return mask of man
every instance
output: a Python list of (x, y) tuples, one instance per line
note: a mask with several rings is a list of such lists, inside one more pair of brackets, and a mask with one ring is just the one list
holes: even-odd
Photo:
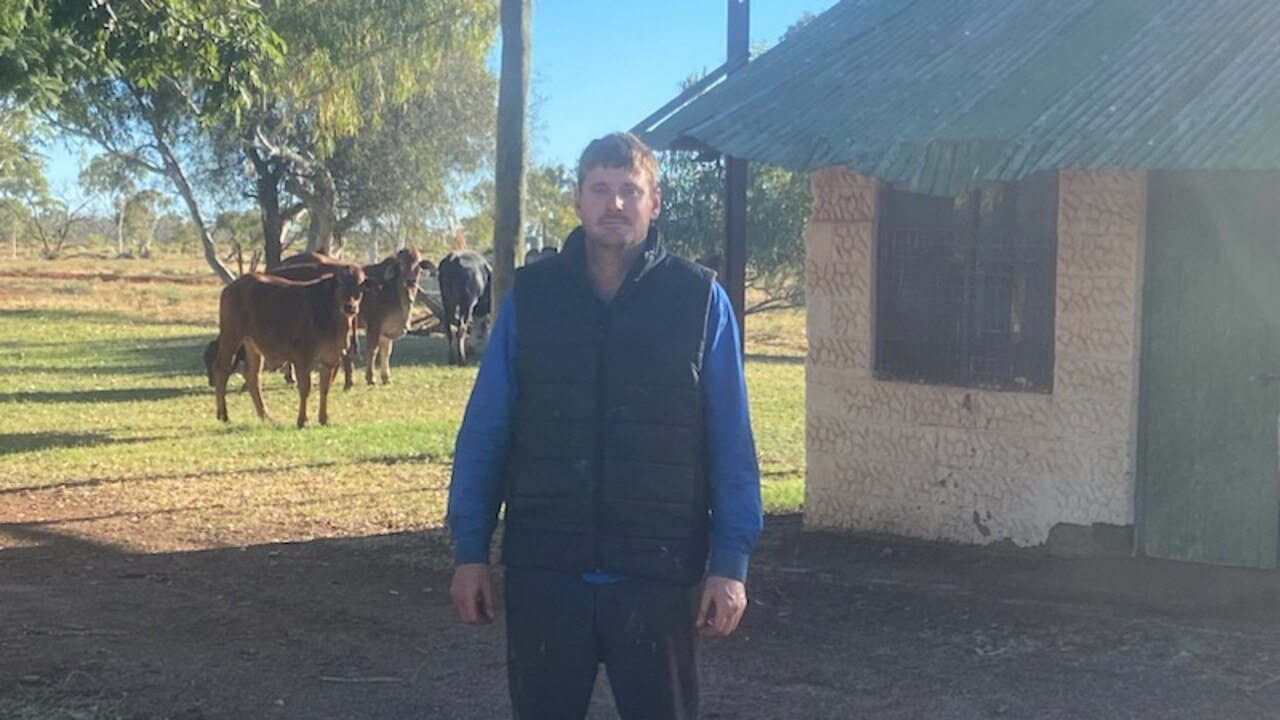
[(515, 717), (521, 720), (584, 718), (600, 663), (605, 666), (623, 720), (696, 718), (697, 694), (694, 636), (723, 637), (733, 632), (746, 607), (746, 564), (761, 527), (759, 476), (748, 416), (737, 329), (727, 297), (708, 270), (666, 253), (652, 222), (661, 210), (654, 154), (631, 134), (617, 133), (591, 142), (579, 162), (574, 208), (582, 225), (570, 234), (558, 255), (518, 271), (513, 292), (503, 300), (458, 436), (448, 508), (456, 561), (451, 597), (464, 623), (485, 624), (495, 619), (488, 550), (500, 505), (505, 504), (503, 547), (510, 693)]

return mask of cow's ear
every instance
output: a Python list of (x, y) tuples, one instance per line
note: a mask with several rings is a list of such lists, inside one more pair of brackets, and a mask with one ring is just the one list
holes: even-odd
[(391, 262), (386, 266), (382, 275), (382, 280), (385, 282), (389, 282), (395, 279), (398, 274), (399, 268), (399, 263)]
[(436, 276), (437, 272), (437, 269), (435, 265), (432, 261), (423, 259), (419, 264), (419, 268), (426, 271), (429, 276)]

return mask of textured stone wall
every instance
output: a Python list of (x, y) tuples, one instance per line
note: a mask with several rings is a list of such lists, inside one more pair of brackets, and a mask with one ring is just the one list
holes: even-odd
[(835, 167), (813, 173), (814, 212), (806, 229), (807, 314), (809, 350), (807, 361), (807, 474), (805, 512), (806, 524), (969, 543), (1010, 540), (1020, 545), (1042, 544), (1055, 524), (1132, 523), (1140, 281), (1145, 209), (1145, 176), (1138, 172), (1061, 173), (1056, 308), (1055, 378), (1053, 394), (1004, 392), (875, 380), (872, 376), (874, 252), (877, 181)]

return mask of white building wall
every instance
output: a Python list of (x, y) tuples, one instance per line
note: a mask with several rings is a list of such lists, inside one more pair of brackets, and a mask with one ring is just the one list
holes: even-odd
[(1056, 523), (1132, 525), (1134, 512), (1134, 474), (1141, 259), (1145, 226), (1145, 174), (1121, 172), (1061, 172), (1059, 205), (1054, 392), (1046, 395), (875, 380), (872, 375), (874, 273), (873, 256), (878, 188), (875, 180), (836, 167), (813, 173), (814, 212), (806, 228), (807, 316), (809, 348), (806, 377), (807, 437), (806, 525), (968, 543), (1010, 540), (1021, 546), (1042, 544)]

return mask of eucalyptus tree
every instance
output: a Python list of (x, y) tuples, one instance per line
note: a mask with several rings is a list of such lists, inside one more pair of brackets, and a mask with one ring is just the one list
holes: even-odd
[(126, 201), (121, 225), (123, 237), (132, 249), (131, 251), (137, 258), (150, 258), (157, 227), (163, 212), (169, 205), (171, 198), (153, 189), (145, 188), (132, 194)]
[(109, 199), (113, 214), (112, 218), (116, 242), (116, 252), (119, 257), (125, 255), (125, 220), (128, 203), (137, 190), (143, 171), (137, 166), (126, 162), (118, 156), (107, 154), (96, 156), (80, 169), (80, 184), (88, 192), (97, 195), (106, 195)]
[[(578, 223), (574, 208), (573, 193), (576, 181), (572, 170), (561, 164), (533, 164), (526, 173), (526, 194), (524, 211), (525, 227), (529, 233), (539, 238), (544, 245), (558, 245)], [(493, 208), (495, 204), (495, 188), (492, 176), (473, 184), (464, 199), (472, 212), (460, 221), (468, 237), (488, 238), (494, 235)]]
[(531, 231), (539, 237), (544, 245), (558, 245), (578, 223), (574, 208), (573, 194), (576, 183), (574, 171), (561, 164), (536, 165), (528, 171), (527, 178), (526, 216)]
[(383, 209), (403, 207), (406, 195), (439, 196), (449, 170), (475, 165), (475, 148), (490, 133), (493, 83), (484, 67), (484, 57), (495, 36), (496, 13), (488, 0), (268, 0), (262, 4), (269, 23), (288, 45), (288, 62), (263, 73), (267, 86), (255, 97), (252, 108), (224, 139), (239, 143), (251, 171), (249, 194), (260, 207), (268, 266), (278, 262), (282, 229), (305, 210), (308, 222), (308, 249), (339, 252), (342, 231), (373, 218)]
[[(206, 262), (226, 282), (233, 277), (218, 259), (189, 168), (208, 127), (216, 118), (235, 115), (249, 103), (265, 69), (281, 62), (283, 47), (253, 0), (0, 0), (4, 4), (0, 28), (5, 34), (0, 41), (0, 92), (46, 110), (57, 129), (87, 140), (128, 165), (165, 179), (182, 198), (200, 237)], [(16, 78), (8, 73), (17, 67), (28, 71)]]
[(29, 111), (12, 100), (0, 99), (0, 231), (7, 236), (11, 257), (17, 257), (17, 244), (21, 228), (33, 218), (31, 208), (48, 196), (48, 188), (44, 174), (44, 160), (34, 149), (40, 136), (40, 126)]

